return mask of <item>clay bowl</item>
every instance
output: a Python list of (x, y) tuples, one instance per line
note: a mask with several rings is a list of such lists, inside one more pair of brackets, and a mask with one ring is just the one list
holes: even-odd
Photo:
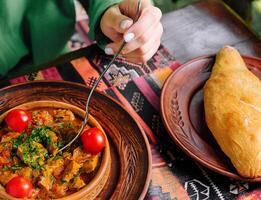
[[(205, 121), (203, 95), (203, 86), (210, 76), (215, 60), (215, 55), (210, 55), (208, 56), (203, 56), (192, 60), (184, 64), (169, 77), (163, 88), (161, 96), (161, 113), (162, 119), (167, 130), (173, 141), (189, 156), (204, 166), (220, 174), (234, 179), (255, 182), (261, 182), (261, 177), (250, 179), (243, 178), (239, 175), (227, 156), (222, 151), (209, 130)], [(250, 70), (254, 74), (261, 79), (261, 59), (247, 56), (242, 56), (247, 66)]]
[[(144, 199), (148, 189), (151, 179), (152, 160), (151, 156), (151, 152), (148, 140), (145, 133), (139, 124), (120, 103), (108, 95), (97, 91), (96, 90), (93, 94), (89, 109), (91, 114), (102, 126), (106, 133), (110, 148), (110, 153), (111, 161), (109, 177), (105, 185), (100, 193), (95, 199), (99, 199), (103, 200), (108, 199), (116, 200), (120, 199), (129, 200)], [(87, 98), (90, 92), (90, 88), (86, 87), (85, 85), (66, 81), (33, 81), (25, 83), (13, 85), (0, 89), (0, 114), (5, 112), (15, 107), (29, 102), (38, 101), (54, 101), (63, 102), (84, 109)], [(99, 191), (99, 186), (95, 188)], [(81, 199), (87, 199), (85, 197)]]
[[(102, 155), (101, 163), (97, 172), (93, 178), (85, 187), (78, 191), (65, 197), (57, 199), (60, 200), (75, 200), (86, 199), (91, 200), (96, 198), (104, 187), (107, 180), (109, 176), (110, 170), (110, 166), (111, 160), (109, 143), (106, 137), (106, 145)], [(0, 122), (2, 122), (7, 113), (13, 109), (20, 108), (27, 110), (31, 110), (37, 108), (59, 108), (68, 109), (72, 111), (77, 117), (84, 118), (85, 111), (71, 104), (55, 101), (47, 101), (35, 101), (26, 103), (13, 108), (8, 111), (4, 113), (0, 116)], [(1, 185), (0, 192), (0, 198), (7, 200), (20, 200), (11, 196), (6, 193), (4, 188)], [(104, 134), (106, 135), (102, 127), (94, 117), (90, 115), (88, 123), (93, 127), (96, 127), (103, 131)]]

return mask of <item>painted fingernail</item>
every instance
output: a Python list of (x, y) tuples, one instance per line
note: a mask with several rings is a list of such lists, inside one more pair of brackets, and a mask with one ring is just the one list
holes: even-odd
[(127, 41), (127, 43), (133, 40), (135, 36), (135, 34), (133, 33), (128, 33), (124, 35), (124, 39), (126, 43)]
[(106, 47), (105, 50), (104, 50), (107, 55), (113, 55), (114, 53), (113, 49), (108, 47)]
[(120, 26), (122, 29), (126, 29), (130, 27), (132, 25), (132, 21), (127, 19), (122, 21), (121, 20)]

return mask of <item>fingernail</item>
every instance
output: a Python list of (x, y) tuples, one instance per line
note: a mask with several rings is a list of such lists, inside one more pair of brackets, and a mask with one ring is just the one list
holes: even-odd
[(104, 50), (107, 55), (113, 55), (114, 53), (113, 49), (108, 47), (106, 47), (105, 50)]
[(135, 36), (135, 34), (133, 33), (128, 33), (124, 35), (124, 39), (126, 43), (127, 41), (127, 43), (133, 40)]
[(127, 19), (122, 21), (121, 20), (120, 26), (122, 29), (126, 29), (130, 27), (132, 25), (132, 21)]

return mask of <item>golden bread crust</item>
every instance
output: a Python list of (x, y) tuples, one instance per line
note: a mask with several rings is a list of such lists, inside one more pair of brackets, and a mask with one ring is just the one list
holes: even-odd
[(204, 102), (206, 121), (208, 126), (224, 153), (230, 158), (232, 163), (235, 167), (241, 176), (252, 178), (261, 176), (261, 81), (253, 74), (248, 70), (238, 51), (231, 47), (225, 46), (217, 55), (210, 79), (206, 83), (204, 87)]

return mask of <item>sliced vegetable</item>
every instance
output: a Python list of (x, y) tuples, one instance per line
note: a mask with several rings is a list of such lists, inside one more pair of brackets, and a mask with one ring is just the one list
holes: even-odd
[(85, 152), (89, 153), (94, 154), (94, 155), (99, 153), (103, 150), (105, 146), (105, 142), (106, 140), (104, 135), (102, 131), (99, 129), (95, 127), (96, 128), (90, 128), (84, 131), (81, 135), (81, 140), (83, 144), (83, 148)]
[(22, 176), (16, 176), (9, 181), (6, 186), (6, 192), (12, 196), (18, 198), (30, 198), (32, 195), (33, 191), (33, 187), (31, 181), (27, 179)]
[(31, 116), (29, 112), (21, 109), (15, 109), (11, 111), (10, 111), (5, 118), (5, 122), (6, 122), (9, 128), (15, 131), (20, 132), (24, 131), (28, 126), (31, 120)]

